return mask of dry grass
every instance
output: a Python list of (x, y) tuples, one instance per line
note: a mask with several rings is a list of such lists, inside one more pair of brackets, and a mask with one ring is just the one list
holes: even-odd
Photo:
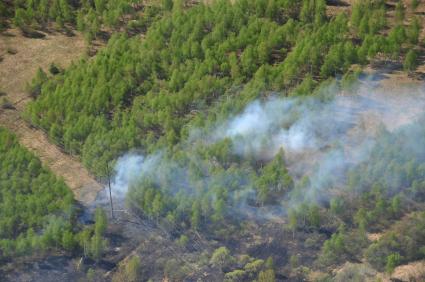
[(414, 262), (413, 262), (406, 265), (398, 266), (394, 271), (391, 277), (391, 281), (425, 281), (425, 260)]
[(381, 233), (367, 233), (366, 236), (367, 234), (367, 239), (374, 242), (374, 241), (378, 241), (381, 238), (383, 234)]
[[(0, 56), (4, 58), (0, 63), (0, 90), (5, 93), (8, 100), (15, 105), (17, 110), (9, 109), (0, 110), (0, 125), (9, 129), (17, 135), (21, 144), (36, 154), (47, 167), (58, 176), (62, 177), (75, 194), (76, 199), (84, 203), (89, 203), (95, 200), (97, 194), (102, 188), (76, 158), (66, 154), (58, 147), (51, 143), (43, 131), (33, 128), (20, 117), (20, 112), (31, 99), (25, 91), (26, 83), (30, 82), (39, 66), (47, 72), (49, 64), (54, 62), (64, 68), (84, 53), (86, 47), (82, 36), (78, 35), (71, 37), (61, 34), (48, 34), (44, 39), (32, 39), (24, 37), (16, 30), (8, 30), (8, 35), (0, 34)], [(15, 50), (16, 54), (11, 54), (8, 50)]]
[[(71, 37), (61, 34), (47, 34), (45, 38), (38, 39), (34, 39), (23, 37), (19, 31), (15, 29), (9, 29), (6, 34), (0, 34), (0, 56), (4, 58), (0, 65), (0, 87), (2, 91), (6, 92), (10, 101), (14, 103), (22, 100), (26, 100), (30, 97), (25, 93), (25, 84), (31, 81), (37, 69), (40, 67), (47, 71), (49, 64), (54, 62), (63, 67), (69, 65), (71, 61), (80, 57), (85, 50), (85, 44), (82, 36), (78, 35)], [(11, 54), (8, 50), (14, 50), (16, 54)]]

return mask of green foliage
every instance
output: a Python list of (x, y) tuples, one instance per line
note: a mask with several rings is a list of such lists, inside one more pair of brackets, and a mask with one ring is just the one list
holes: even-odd
[(414, 17), (406, 32), (407, 37), (409, 42), (412, 44), (418, 44), (420, 32), (421, 30), (421, 25), (418, 18), (416, 17)]
[(13, 5), (0, 4), (0, 29), (5, 25), (3, 21), (8, 18), (13, 17), (14, 25), (25, 31), (31, 30), (29, 28), (46, 29), (49, 23), (55, 23), (57, 29), (66, 29), (70, 26), (76, 26), (78, 30), (83, 31), (89, 41), (95, 38), (102, 28), (119, 28), (127, 23), (131, 24), (129, 31), (133, 30), (143, 31), (162, 14), (164, 9), (153, 1), (148, 6), (144, 7), (145, 13), (140, 14), (138, 10), (142, 7), (133, 0), (97, 0), (93, 1), (89, 0), (76, 1), (72, 0), (13, 0)]
[(401, 260), (400, 254), (396, 253), (392, 253), (394, 254), (390, 254), (387, 258), (386, 268), (385, 268), (387, 273), (391, 274), (394, 270), (397, 265), (399, 265), (399, 264)]
[(340, 226), (337, 233), (332, 234), (331, 238), (325, 241), (323, 245), (319, 256), (317, 260), (318, 265), (323, 266), (328, 266), (340, 263), (347, 260), (354, 259), (361, 254), (361, 249), (367, 246), (367, 240), (363, 232), (355, 231), (348, 232), (344, 226)]
[[(363, 192), (368, 192), (363, 194), (362, 200), (369, 204), (368, 199), (372, 200), (373, 206), (377, 213), (388, 213), (391, 204), (387, 199), (396, 196), (401, 187), (410, 187), (404, 191), (406, 195), (413, 197), (420, 201), (424, 200), (420, 183), (424, 182), (424, 176), (423, 172), (425, 168), (422, 163), (425, 158), (424, 152), (420, 151), (411, 150), (410, 141), (404, 141), (406, 134), (415, 134), (416, 130), (422, 131), (422, 118), (419, 122), (405, 127), (393, 135), (383, 130), (378, 138), (379, 146), (374, 146), (369, 161), (358, 166), (353, 170), (349, 174), (350, 181), (349, 185), (351, 189), (356, 188)], [(414, 141), (422, 142), (423, 136), (419, 135)], [(387, 216), (393, 216), (389, 212)]]
[(141, 261), (140, 257), (136, 256), (132, 256), (132, 257), (125, 261), (120, 263), (118, 269), (114, 274), (112, 278), (112, 282), (119, 282), (124, 281), (133, 282), (142, 281)]
[(258, 276), (258, 282), (272, 282), (276, 281), (275, 274), (275, 273), (273, 269), (268, 269), (260, 272)]
[(412, 10), (416, 10), (419, 5), (421, 1), (422, 0), (412, 0), (411, 3)]
[(1, 257), (16, 256), (30, 254), (34, 251), (47, 251), (51, 249), (64, 249), (73, 253), (77, 246), (74, 237), (74, 230), (70, 219), (73, 214), (73, 196), (62, 180), (58, 179), (43, 167), (38, 159), (19, 145), (15, 136), (0, 127), (0, 251)]
[(371, 265), (380, 270), (385, 270), (391, 273), (395, 266), (408, 262), (418, 260), (425, 258), (425, 213), (421, 212), (416, 214), (410, 218), (402, 221), (392, 228), (391, 232), (387, 233), (376, 242), (370, 245), (365, 252), (365, 256), (367, 260)]
[(409, 50), (407, 54), (403, 63), (403, 67), (405, 71), (411, 72), (415, 70), (417, 66), (418, 61), (417, 63), (418, 57), (417, 52), (414, 50)]
[[(378, 232), (384, 228), (391, 228), (391, 232), (388, 232), (376, 242), (372, 243), (365, 251), (365, 257), (372, 266), (381, 271), (385, 270), (388, 264), (388, 272), (397, 265), (420, 259), (424, 256), (424, 247), (423, 234), (425, 230), (423, 223), (424, 218), (422, 213), (407, 217), (392, 227), (392, 222), (401, 218), (403, 214), (411, 208), (410, 200), (422, 204), (425, 198), (424, 173), (425, 169), (423, 162), (425, 155), (422, 150), (416, 150), (416, 142), (422, 143), (423, 136), (419, 134), (412, 140), (406, 140), (406, 136), (419, 132), (423, 132), (423, 121), (419, 119), (417, 123), (405, 127), (396, 132), (392, 133), (382, 130), (377, 139), (377, 145), (371, 150), (370, 157), (367, 162), (359, 165), (348, 173), (348, 189), (358, 193), (351, 207), (347, 199), (345, 209), (355, 216), (343, 213), (337, 216), (346, 222), (352, 221), (356, 227), (355, 233), (359, 239), (358, 245), (366, 246), (362, 237), (366, 231)], [(339, 250), (336, 243), (338, 238), (331, 238), (331, 243), (325, 243), (320, 261), (329, 263), (334, 262), (341, 262), (336, 257), (332, 257), (333, 253), (325, 250), (330, 249), (334, 251)], [(331, 209), (338, 204), (331, 203)], [(339, 255), (342, 257), (351, 257), (351, 255)], [(396, 253), (401, 256), (397, 257), (391, 256)], [(354, 254), (357, 252), (348, 251), (348, 254)], [(351, 242), (356, 240), (351, 239), (344, 242)]]
[(94, 233), (90, 240), (89, 253), (91, 257), (97, 261), (101, 259), (107, 247), (107, 242), (104, 238), (104, 234), (106, 230), (107, 226), (107, 219), (105, 211), (101, 208), (97, 208), (95, 211), (95, 218)]
[(140, 278), (140, 273), (141, 261), (139, 257), (137, 256), (133, 256), (129, 261), (126, 266), (125, 271), (127, 278), (126, 282), (127, 281), (132, 282), (138, 281)]
[(232, 256), (230, 255), (230, 251), (225, 247), (220, 247), (214, 251), (211, 257), (210, 262), (213, 266), (218, 267), (222, 269), (228, 266), (233, 260)]
[(292, 231), (294, 236), (297, 228), (306, 229), (316, 229), (320, 227), (322, 221), (322, 217), (321, 212), (319, 206), (313, 203), (301, 203), (297, 208), (289, 210), (289, 223), (288, 228)]
[(90, 268), (89, 268), (87, 272), (86, 277), (89, 282), (96, 281), (95, 278), (96, 280), (96, 273), (94, 269)]
[(299, 263), (299, 256), (297, 255), (291, 255), (290, 258), (289, 262), (291, 267), (291, 268), (295, 268), (298, 267)]
[(63, 28), (65, 23), (73, 23), (74, 19), (74, 10), (76, 7), (72, 6), (72, 1), (64, 0), (36, 0), (32, 1), (26, 0), (22, 1), (16, 0), (14, 2), (15, 13), (14, 20), (15, 25), (23, 30), (30, 26), (37, 27), (45, 27), (49, 21), (56, 22), (59, 28)]
[[(105, 163), (111, 162), (124, 152), (137, 148), (149, 153), (165, 149), (166, 160), (176, 164), (176, 168), (168, 167), (160, 181), (152, 179), (133, 185), (128, 198), (130, 207), (157, 221), (166, 220), (172, 224), (199, 231), (232, 219), (226, 216), (242, 201), (254, 201), (261, 205), (274, 205), (291, 193), (302, 193), (301, 189), (294, 189), (294, 183), (286, 168), (283, 153), (259, 166), (244, 154), (244, 159), (234, 155), (231, 140), (224, 140), (212, 145), (194, 144), (189, 150), (180, 144), (187, 140), (192, 128), (204, 128), (206, 133), (213, 124), (239, 111), (249, 102), (272, 91), (286, 90), (293, 95), (310, 95), (323, 79), (345, 73), (353, 63), (365, 63), (379, 53), (397, 54), (406, 39), (405, 31), (400, 26), (391, 31), (387, 38), (377, 33), (385, 24), (381, 17), (384, 6), (375, 3), (363, 4), (355, 9), (369, 15), (367, 34), (354, 44), (350, 28), (358, 19), (353, 15), (350, 23), (345, 13), (329, 19), (324, 16), (323, 1), (281, 1), (275, 0), (266, 5), (252, 1), (237, 1), (233, 6), (223, 0), (210, 5), (197, 5), (187, 10), (174, 7), (171, 15), (155, 22), (149, 29), (143, 42), (136, 37), (119, 34), (113, 36), (106, 47), (91, 60), (83, 60), (47, 81), (40, 71), (33, 83), (32, 93), (39, 98), (28, 106), (26, 118), (47, 131), (51, 139), (64, 146), (67, 151), (80, 155), (84, 164), (98, 176), (105, 176)], [(291, 226), (294, 236), (297, 228), (317, 229), (324, 222), (319, 207), (310, 206), (306, 209), (296, 212), (296, 223)], [(77, 24), (84, 30), (87, 23), (99, 26), (97, 12), (84, 3), (77, 16)], [(181, 177), (183, 183), (173, 183), (172, 173), (180, 167), (188, 167), (189, 171)], [(108, 11), (108, 1), (96, 1), (94, 9)], [(391, 41), (391, 48), (381, 48)]]
[(265, 267), (268, 269), (273, 269), (274, 267), (274, 261), (272, 257), (268, 257), (266, 261), (265, 262)]
[[(39, 98), (29, 106), (27, 116), (32, 122), (50, 132), (51, 138), (65, 145), (66, 150), (75, 154), (81, 154), (84, 164), (99, 176), (104, 172), (103, 165), (131, 148), (140, 147), (149, 152), (159, 148), (172, 147), (188, 134), (188, 124), (196, 126), (201, 122), (209, 124), (239, 110), (250, 101), (263, 93), (296, 87), (294, 93), (298, 95), (310, 94), (317, 84), (316, 80), (343, 73), (354, 63), (365, 63), (380, 51), (391, 53), (399, 52), (399, 47), (407, 38), (391, 31), (388, 39), (378, 34), (369, 34), (361, 45), (353, 44), (350, 38), (349, 22), (344, 13), (332, 19), (324, 18), (312, 28), (310, 24), (287, 16), (294, 11), (301, 12), (301, 4), (290, 4), (274, 0), (269, 6), (277, 8), (269, 11), (257, 9), (254, 2), (238, 1), (234, 6), (224, 1), (206, 6), (201, 4), (184, 11), (175, 10), (172, 17), (164, 17), (149, 28), (144, 42), (118, 33), (110, 39), (108, 46), (99, 53), (94, 60), (83, 61), (70, 67), (63, 75), (45, 83)], [(84, 31), (86, 23), (97, 26), (95, 13), (81, 11), (76, 22)], [(312, 3), (321, 7), (321, 1), (303, 1), (306, 10), (310, 11)], [(374, 12), (383, 8), (372, 4), (359, 9)], [(245, 84), (242, 91), (233, 92), (241, 83)], [(313, 14), (321, 14), (322, 8), (314, 8)], [(387, 40), (393, 40), (390, 48), (386, 49)], [(310, 19), (310, 12), (303, 12)], [(302, 29), (304, 36), (297, 36)], [(369, 17), (375, 19), (375, 14)]]
[(27, 85), (27, 90), (31, 96), (31, 97), (36, 98), (39, 94), (40, 96), (42, 84), (48, 80), (47, 74), (40, 68), (38, 68), (38, 69), (35, 76), (29, 85)]
[(225, 274), (224, 281), (229, 282), (243, 281), (245, 279), (246, 275), (245, 271), (240, 269), (236, 269), (238, 270), (234, 270)]
[(372, 34), (376, 34), (386, 26), (385, 6), (383, 1), (373, 1), (367, 0), (365, 1), (356, 1), (353, 6), (351, 16), (351, 26), (357, 33), (359, 37), (364, 38), (368, 35)]
[[(323, 18), (312, 30), (308, 24), (288, 17), (294, 10), (302, 11), (301, 6), (297, 7), (278, 1), (273, 5), (283, 7), (279, 12), (253, 9), (256, 1), (242, 2), (232, 5), (224, 1), (208, 6), (198, 5), (186, 11), (174, 11), (172, 17), (165, 17), (151, 27), (142, 43), (136, 38), (129, 38), (123, 35), (115, 35), (104, 50), (99, 53), (94, 60), (81, 62), (73, 66), (57, 79), (46, 82), (37, 101), (29, 106), (27, 118), (49, 132), (52, 139), (65, 145), (67, 151), (81, 155), (85, 165), (99, 176), (104, 172), (103, 164), (131, 148), (141, 147), (150, 152), (157, 148), (173, 146), (187, 134), (187, 124), (197, 124), (201, 117), (192, 113), (203, 112), (208, 115), (207, 122), (224, 117), (237, 110), (264, 91), (271, 90), (280, 90), (298, 85), (297, 81), (303, 81), (295, 92), (301, 94), (309, 94), (316, 84), (314, 77), (320, 74), (323, 78), (345, 72), (352, 63), (364, 62), (379, 51), (384, 51), (380, 35), (369, 36), (367, 44), (355, 45), (348, 38), (348, 18), (343, 14), (331, 20)], [(96, 34), (98, 27), (96, 13), (80, 10), (77, 17), (77, 25), (84, 29), (86, 24), (93, 26)], [(304, 1), (303, 5), (313, 12), (305, 12), (307, 18), (312, 18), (310, 14), (322, 14), (322, 4), (317, 1)], [(241, 83), (246, 83), (245, 90), (235, 95), (226, 91)], [(380, 10), (381, 6), (367, 5), (361, 9), (371, 11)], [(402, 44), (398, 39), (393, 49)], [(263, 201), (270, 197), (266, 191)], [(302, 28), (303, 36), (296, 36)], [(100, 9), (104, 4), (100, 3), (95, 5)], [(181, 34), (190, 40), (183, 40)], [(229, 99), (221, 99), (222, 95)]]
[(14, 24), (19, 28), (24, 29), (29, 23), (28, 15), (24, 9), (19, 8), (15, 10)]
[(7, 20), (10, 16), (11, 12), (8, 6), (4, 1), (0, 2), (0, 31), (4, 30), (8, 26), (7, 21)]
[(104, 210), (100, 208), (97, 208), (95, 211), (95, 233), (102, 235), (105, 233), (107, 226), (107, 219), (106, 214)]
[(320, 263), (325, 265), (329, 265), (334, 263), (340, 259), (345, 253), (346, 236), (343, 232), (339, 232), (334, 234), (333, 234), (331, 238), (325, 242), (322, 248), (322, 254), (320, 258)]
[(173, 281), (183, 281), (185, 277), (187, 277), (189, 274), (191, 270), (188, 266), (184, 264), (182, 266), (181, 260), (179, 260), (175, 258), (172, 258), (166, 261), (164, 268), (164, 275)]
[[(80, 156), (86, 166), (98, 176), (105, 176), (105, 165), (130, 149), (138, 149), (147, 154), (160, 151), (163, 162), (159, 166), (160, 177), (152, 176), (132, 185), (127, 200), (129, 206), (140, 214), (161, 223), (165, 220), (170, 226), (202, 231), (209, 230), (222, 236), (237, 224), (231, 216), (240, 203), (265, 206), (277, 204), (288, 196), (301, 197), (310, 183), (306, 177), (295, 184), (286, 167), (283, 150), (272, 159), (255, 161), (248, 151), (236, 156), (232, 140), (189, 142), (194, 127), (207, 136), (215, 124), (242, 110), (251, 101), (276, 93), (283, 95), (311, 95), (328, 78), (346, 74), (342, 82), (351, 86), (360, 73), (352, 68), (352, 64), (366, 64), (378, 55), (398, 59), (405, 43), (416, 44), (419, 25), (414, 19), (407, 29), (400, 23), (391, 30), (387, 25), (384, 1), (357, 1), (350, 18), (345, 14), (327, 18), (325, 14), (325, 1), (245, 1), (217, 1), (208, 5), (199, 4), (185, 10), (181, 1), (162, 1), (161, 7), (146, 8), (140, 18), (133, 13), (135, 8), (124, 1), (97, 0), (93, 2), (85, 1), (73, 13), (75, 23), (91, 41), (104, 26), (119, 27), (123, 20), (122, 14), (131, 13), (135, 18), (125, 26), (127, 33), (114, 33), (106, 47), (90, 60), (83, 59), (50, 79), (39, 70), (30, 90), (37, 99), (27, 108), (26, 119), (48, 131), (51, 139), (64, 145), (67, 151)], [(329, 203), (330, 209), (314, 203), (295, 204), (289, 211), (289, 228), (296, 240), (296, 232), (325, 230), (334, 233), (322, 248), (319, 263), (327, 266), (357, 255), (366, 244), (365, 231), (382, 227), (403, 215), (405, 194), (397, 195), (398, 187), (408, 187), (406, 193), (425, 198), (425, 179), (419, 176), (420, 159), (410, 166), (405, 158), (397, 158), (399, 152), (382, 152), (398, 142), (384, 140), (370, 162), (361, 164), (350, 173), (348, 191), (361, 191), (365, 197), (337, 198)], [(94, 231), (81, 232), (77, 240), (87, 254), (99, 261), (107, 243), (103, 238), (106, 226), (106, 217), (97, 212)], [(273, 281), (275, 273), (251, 262), (244, 269), (226, 274), (226, 280), (245, 278)], [(210, 263), (224, 269), (232, 262), (230, 251), (223, 247), (215, 250)], [(169, 275), (181, 278), (186, 269), (179, 266), (177, 261), (169, 259), (164, 270)], [(334, 218), (347, 223), (347, 228), (336, 231)], [(74, 241), (61, 237), (62, 243), (72, 250)], [(408, 70), (413, 69), (412, 54), (407, 54)], [(314, 247), (322, 242), (322, 238), (305, 242)], [(147, 31), (143, 41), (136, 35), (140, 30)], [(182, 236), (178, 242), (184, 247), (188, 238)], [(417, 157), (405, 153), (411, 161)], [(386, 165), (377, 165), (380, 157)], [(25, 11), (22, 15), (24, 25), (27, 16)]]
[(300, 13), (300, 17), (301, 21), (308, 23), (313, 23), (318, 26), (319, 26), (325, 21), (326, 15), (326, 2), (323, 0), (315, 1), (317, 0), (303, 0), (302, 3), (302, 7)]
[(74, 234), (70, 231), (65, 231), (62, 236), (62, 244), (63, 248), (69, 252), (72, 252), (76, 250), (77, 246), (77, 242), (75, 239)]
[(396, 5), (395, 12), (395, 14), (396, 20), (402, 23), (405, 17), (405, 7), (403, 3), (403, 1), (399, 0)]
[(166, 9), (167, 11), (171, 11), (173, 7), (173, 0), (162, 0), (162, 4), (165, 10)]
[[(373, 279), (375, 275), (375, 271), (365, 264), (352, 263), (348, 263), (343, 266), (343, 267), (331, 280), (331, 281), (338, 282), (346, 282), (344, 281), (359, 282), (366, 281), (369, 279)], [(329, 280), (325, 280), (323, 281), (327, 281)]]
[(284, 160), (284, 154), (282, 149), (275, 157), (273, 160), (263, 167), (257, 180), (256, 186), (258, 191), (258, 199), (261, 204), (272, 203), (281, 197), (292, 189), (293, 185), (293, 181), (286, 168)]
[(264, 264), (264, 260), (260, 259), (256, 259), (258, 260), (255, 260), (246, 264), (244, 267), (245, 272), (251, 277), (252, 277), (255, 275), (263, 268)]
[(184, 247), (186, 247), (189, 242), (189, 238), (185, 235), (181, 235), (177, 242), (179, 246)]

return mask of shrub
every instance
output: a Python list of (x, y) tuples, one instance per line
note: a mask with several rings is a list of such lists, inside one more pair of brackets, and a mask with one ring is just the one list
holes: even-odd
[(386, 268), (385, 268), (387, 273), (391, 274), (394, 270), (396, 266), (400, 264), (401, 258), (400, 254), (398, 253), (393, 253), (389, 255), (386, 260)]
[(210, 263), (213, 265), (222, 269), (227, 266), (231, 263), (233, 259), (231, 255), (230, 256), (230, 251), (225, 247), (221, 247), (217, 249), (216, 249), (213, 254), (210, 260)]
[(411, 72), (415, 70), (417, 66), (417, 62), (418, 56), (415, 50), (409, 50), (409, 51), (406, 55), (403, 65), (404, 70), (410, 72)]
[(258, 276), (258, 282), (273, 282), (277, 279), (275, 279), (275, 274), (274, 270), (270, 269), (266, 269), (268, 270), (261, 271)]
[(264, 264), (264, 260), (260, 259), (258, 259), (248, 263), (244, 266), (244, 270), (248, 273), (250, 277), (254, 277), (255, 273), (256, 274), (263, 268)]
[(186, 247), (189, 241), (189, 238), (185, 235), (181, 235), (179, 239), (178, 240), (177, 244), (182, 247)]
[(231, 272), (226, 273), (224, 279), (224, 281), (233, 282), (239, 282), (245, 281), (246, 274), (247, 273), (243, 270), (238, 269)]

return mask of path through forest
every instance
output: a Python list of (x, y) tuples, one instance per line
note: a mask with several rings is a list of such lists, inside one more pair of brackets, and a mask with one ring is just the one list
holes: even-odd
[(53, 62), (62, 67), (68, 66), (72, 60), (77, 60), (84, 53), (86, 46), (82, 36), (76, 35), (71, 37), (61, 34), (46, 34), (46, 38), (34, 39), (23, 37), (20, 32), (14, 29), (9, 29), (6, 34), (0, 34), (0, 91), (5, 94), (5, 98), (13, 104), (16, 109), (0, 109), (0, 126), (6, 127), (17, 135), (20, 143), (35, 154), (53, 173), (62, 178), (75, 194), (75, 198), (85, 204), (90, 203), (95, 200), (97, 193), (103, 188), (83, 166), (78, 159), (63, 152), (61, 148), (51, 143), (44, 132), (31, 126), (21, 118), (21, 112), (30, 99), (25, 90), (26, 83), (30, 82), (39, 67), (43, 68), (47, 72), (49, 65)]

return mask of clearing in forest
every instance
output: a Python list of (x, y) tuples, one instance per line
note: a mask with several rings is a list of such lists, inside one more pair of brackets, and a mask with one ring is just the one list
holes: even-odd
[(6, 127), (17, 135), (20, 143), (34, 153), (56, 175), (63, 178), (66, 183), (73, 191), (77, 200), (87, 204), (95, 200), (97, 193), (103, 188), (90, 174), (77, 159), (65, 153), (57, 146), (51, 143), (44, 131), (32, 127), (21, 118), (20, 113), (30, 99), (25, 90), (26, 84), (32, 80), (39, 66), (47, 72), (49, 65), (53, 62), (63, 68), (69, 65), (72, 60), (76, 60), (84, 53), (86, 46), (84, 40), (80, 35), (68, 36), (61, 34), (48, 34), (43, 38), (25, 38), (18, 30), (10, 29), (0, 36), (0, 89), (3, 103), (7, 100), (11, 106), (0, 109), (0, 126)]

